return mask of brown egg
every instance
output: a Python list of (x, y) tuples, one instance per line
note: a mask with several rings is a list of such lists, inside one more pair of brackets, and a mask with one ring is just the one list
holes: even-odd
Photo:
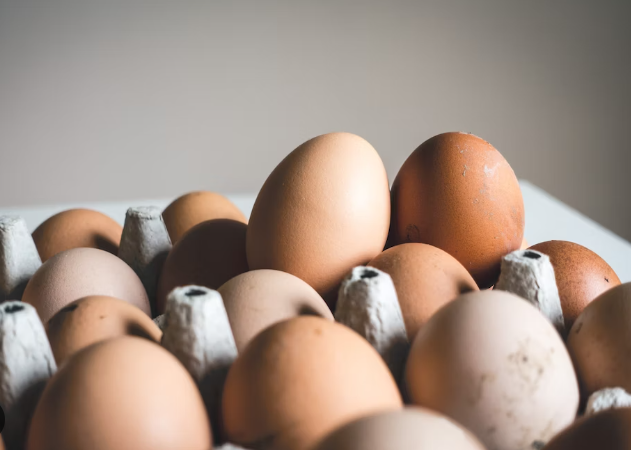
[(100, 249), (117, 255), (122, 232), (122, 226), (111, 218), (99, 212), (87, 209), (71, 209), (54, 215), (38, 226), (33, 233), (33, 238), (43, 263), (60, 252), (71, 249), (83, 247)]
[(502, 450), (538, 448), (574, 420), (579, 402), (578, 386), (572, 363), (562, 340), (548, 319), (528, 302), (508, 292), (496, 291), (481, 291), (462, 295), (439, 310), (421, 329), (414, 340), (407, 362), (405, 378), (408, 393), (413, 403), (445, 414), (469, 429), (491, 450)]
[(208, 450), (212, 448), (210, 425), (204, 404), (196, 384), (181, 363), (164, 348), (145, 339), (134, 337), (123, 337), (105, 341), (86, 348), (64, 364), (48, 383), (34, 413), (28, 437), (27, 450), (171, 450), (175, 449)]
[(435, 247), (426, 244), (410, 243), (396, 246), (385, 251), (371, 261), (368, 265), (374, 267), (387, 273), (392, 277), (397, 293), (408, 335), (411, 341), (423, 324), (441, 307), (461, 294), (466, 292), (479, 290), (474, 280), (464, 267), (454, 258), (447, 253)]
[(114, 297), (129, 302), (150, 316), (150, 307), (148, 297), (140, 279), (128, 265), (115, 256), (101, 250), (89, 248), (78, 248), (59, 253), (42, 265), (31, 278), (25, 289), (22, 300), (34, 306), (44, 324), (54, 315), (64, 307), (76, 300), (93, 295), (102, 295)]
[(578, 244), (570, 242), (554, 240), (537, 244), (529, 248), (545, 254), (549, 256), (554, 269), (565, 322), (566, 329), (570, 329), (578, 316), (591, 301), (607, 290), (620, 284), (619, 278), (610, 266), (594, 252)]
[(174, 288), (189, 285), (198, 285), (216, 289), (232, 278), (248, 270), (245, 248), (247, 224), (229, 219), (215, 219), (198, 224), (190, 230), (175, 244), (165, 260), (159, 280), (157, 296), (157, 309), (159, 313), (163, 313), (166, 306), (166, 300), (168, 295)]
[(402, 404), (397, 387), (387, 367), (377, 352), (360, 336), (345, 326), (319, 317), (303, 316), (272, 325), (254, 338), (233, 364), (228, 374), (223, 395), (223, 418), (226, 437), (231, 442), (251, 448), (273, 448), (277, 450), (297, 450), (310, 449), (321, 439), (336, 428), (362, 416), (400, 408)]
[(262, 330), (277, 322), (301, 315), (313, 315), (322, 317), (330, 320), (334, 320), (332, 313), (324, 301), (314, 289), (302, 280), (288, 273), (279, 271), (262, 269), (244, 273), (231, 279), (218, 289), (224, 302), (238, 350), (242, 351), (248, 342)]
[(159, 343), (162, 335), (160, 330), (150, 317), (138, 308), (125, 301), (105, 296), (89, 296), (69, 304), (52, 317), (46, 327), (47, 333), (54, 356), (58, 365), (83, 348), (98, 342), (116, 337), (128, 335), (142, 337)]
[(485, 450), (482, 444), (468, 431), (448, 418), (428, 409), (419, 407), (411, 407), (400, 410), (381, 413), (361, 418), (338, 429), (331, 434), (318, 445), (316, 450), (384, 450), (388, 449), (409, 450)]
[(629, 450), (631, 446), (631, 408), (620, 408), (601, 412), (592, 416), (579, 419), (571, 426), (558, 435), (544, 447), (544, 450)]
[(626, 283), (606, 291), (586, 306), (575, 322), (567, 338), (567, 346), (573, 361), (585, 399), (597, 390), (612, 387), (621, 387), (631, 392), (631, 326), (631, 283)]
[(247, 219), (243, 214), (232, 202), (222, 195), (213, 192), (201, 191), (196, 191), (185, 194), (179, 197), (169, 204), (162, 214), (166, 226), (173, 244), (174, 244), (187, 232), (196, 225), (209, 220), (218, 219), (230, 219), (247, 224)]
[(361, 137), (348, 133), (331, 133), (309, 140), (290, 153), (275, 169), (266, 181), (257, 198), (250, 219), (247, 236), (247, 256), (250, 269), (275, 269), (293, 274), (310, 284), (332, 308), (336, 300), (338, 287), (344, 277), (353, 267), (367, 263), (383, 249), (388, 232), (390, 203), (387, 175), (381, 159), (373, 147)]
[(392, 186), (392, 208), (391, 241), (393, 245), (409, 242), (421, 242), (440, 248), (455, 257), (471, 274), (480, 288), (487, 288), (493, 285), (499, 276), (501, 257), (519, 248), (522, 241), (524, 228), (524, 206), (519, 184), (512, 169), (503, 157), (491, 144), (471, 134), (453, 132), (438, 135), (426, 141), (413, 152), (403, 164)]

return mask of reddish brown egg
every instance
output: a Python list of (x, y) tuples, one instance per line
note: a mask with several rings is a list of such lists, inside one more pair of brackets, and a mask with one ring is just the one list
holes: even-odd
[(613, 387), (621, 387), (631, 392), (631, 322), (631, 283), (626, 283), (606, 291), (586, 306), (575, 322), (567, 338), (567, 346), (573, 361), (581, 386), (584, 398), (601, 389)]
[(252, 338), (265, 328), (277, 322), (301, 315), (314, 315), (333, 320), (333, 315), (324, 301), (314, 289), (299, 278), (285, 272), (261, 269), (244, 273), (233, 278), (221, 286), (218, 290), (223, 299), (238, 351), (242, 351)]
[(194, 191), (181, 196), (176, 199), (163, 211), (162, 215), (173, 245), (189, 230), (195, 226), (205, 221), (216, 219), (229, 219), (245, 223), (248, 221), (243, 214), (232, 202), (222, 195), (213, 192), (203, 191)]
[(77, 248), (57, 254), (42, 265), (31, 278), (25, 289), (22, 300), (34, 306), (44, 324), (54, 315), (65, 306), (81, 298), (93, 295), (102, 295), (114, 297), (126, 301), (139, 308), (146, 314), (150, 315), (149, 301), (144, 286), (134, 271), (119, 258), (104, 251), (90, 248)]
[(292, 152), (276, 167), (263, 186), (257, 198), (251, 215), (247, 236), (247, 256), (250, 269), (272, 269), (288, 272), (306, 281), (333, 307), (339, 285), (346, 274), (354, 267), (368, 262), (382, 251), (387, 237), (390, 214), (389, 186), (386, 172), (380, 157), (372, 146), (361, 137), (348, 133), (330, 133), (307, 141)]
[(620, 408), (601, 412), (592, 416), (579, 419), (572, 425), (552, 439), (544, 448), (544, 450), (629, 450), (631, 446), (631, 408)]
[(147, 314), (129, 303), (112, 297), (102, 296), (90, 296), (74, 302), (65, 307), (52, 317), (46, 326), (47, 335), (58, 366), (78, 351), (92, 344), (105, 340), (126, 335), (142, 337), (159, 343), (162, 335), (160, 330)]
[(86, 348), (67, 361), (49, 381), (33, 415), (26, 450), (171, 450), (175, 449), (208, 450), (212, 448), (212, 443), (209, 419), (197, 385), (181, 363), (164, 348), (148, 340), (135, 337), (122, 337), (102, 342)]
[(186, 233), (173, 247), (166, 259), (159, 280), (157, 296), (157, 309), (159, 313), (163, 313), (166, 306), (166, 300), (168, 295), (174, 288), (193, 284), (207, 287), (211, 289), (217, 289), (227, 281), (236, 276), (248, 270), (245, 248), (247, 224), (229, 219), (215, 219), (198, 224)]
[(54, 215), (38, 226), (33, 233), (33, 238), (43, 263), (44, 262), (61, 251), (83, 247), (101, 249), (113, 254), (117, 254), (122, 233), (122, 226), (109, 217), (99, 212), (87, 209), (71, 209)]
[(508, 253), (518, 249), (522, 242), (524, 226), (524, 207), (520, 187), (513, 171), (505, 159), (491, 144), (471, 134), (451, 132), (438, 135), (426, 141), (414, 151), (404, 163), (394, 181), (392, 188), (392, 218), (390, 242), (395, 245), (407, 242), (421, 242), (440, 248), (453, 256), (469, 271), (480, 288), (487, 288), (493, 285), (499, 276), (501, 258)]
[(319, 317), (301, 316), (272, 325), (256, 336), (234, 362), (228, 374), (223, 395), (223, 414), (224, 430), (229, 441), (250, 448), (272, 448), (276, 450), (307, 450), (336, 428), (360, 417), (379, 412), (400, 409), (402, 402), (396, 384), (383, 360), (367, 341), (345, 326)]
[(441, 307), (461, 294), (466, 292), (479, 290), (476, 283), (464, 267), (454, 258), (444, 251), (430, 245), (417, 243), (410, 243), (396, 246), (385, 251), (371, 261), (368, 265), (388, 273), (391, 277), (395, 286), (409, 338), (411, 341), (422, 325)]
[(569, 330), (576, 319), (587, 305), (602, 293), (615, 286), (620, 285), (620, 280), (613, 270), (600, 256), (588, 249), (578, 244), (565, 241), (554, 240), (537, 244), (529, 248), (545, 254), (549, 256), (554, 269), (566, 327)]

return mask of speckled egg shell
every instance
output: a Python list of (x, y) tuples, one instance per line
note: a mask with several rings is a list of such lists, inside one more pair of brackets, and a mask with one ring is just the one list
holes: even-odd
[(180, 196), (165, 208), (162, 214), (163, 218), (173, 244), (174, 244), (187, 232), (196, 225), (209, 220), (218, 219), (229, 219), (244, 223), (248, 222), (243, 214), (232, 202), (222, 195), (213, 192), (203, 191), (195, 191)]
[(26, 450), (171, 450), (175, 449), (208, 450), (213, 448), (209, 420), (199, 390), (192, 378), (179, 361), (165, 349), (149, 340), (133, 337), (122, 337), (105, 341), (85, 348), (64, 364), (48, 383), (33, 415)]
[(365, 415), (401, 408), (402, 402), (396, 385), (387, 367), (377, 352), (360, 336), (345, 326), (319, 317), (301, 316), (272, 325), (254, 338), (230, 368), (223, 393), (223, 419), (226, 436), (229, 441), (250, 448), (273, 448), (277, 450), (307, 450), (336, 428)]
[(22, 300), (34, 306), (44, 324), (61, 309), (76, 300), (93, 295), (102, 295), (114, 297), (129, 302), (150, 316), (150, 307), (148, 298), (142, 282), (131, 268), (116, 256), (101, 250), (89, 248), (78, 248), (59, 253), (43, 264), (32, 277), (26, 287)]
[(626, 283), (606, 291), (586, 306), (575, 322), (567, 338), (567, 346), (574, 363), (585, 399), (594, 392), (601, 389), (612, 387), (621, 387), (631, 392), (631, 318), (631, 283)]
[(75, 248), (83, 247), (100, 249), (117, 255), (122, 233), (122, 226), (111, 218), (99, 212), (87, 209), (71, 209), (54, 215), (39, 225), (33, 233), (33, 239), (43, 262), (63, 251)]
[(159, 344), (162, 333), (155, 323), (143, 311), (127, 302), (112, 297), (102, 296), (91, 296), (76, 301), (63, 308), (51, 318), (46, 327), (47, 333), (52, 350), (58, 366), (78, 351), (90, 345), (104, 340), (127, 335), (143, 337)]
[(248, 342), (261, 331), (271, 325), (280, 321), (301, 315), (313, 315), (333, 320), (333, 315), (324, 301), (314, 289), (302, 280), (288, 273), (274, 270), (261, 269), (244, 273), (233, 278), (218, 289), (224, 302), (238, 350), (242, 351)]
[(405, 161), (393, 183), (392, 190), (392, 205), (391, 244), (395, 245), (407, 242), (421, 242), (440, 248), (453, 256), (469, 271), (480, 288), (487, 288), (493, 285), (499, 276), (501, 257), (519, 248), (522, 242), (524, 227), (524, 206), (520, 188), (515, 174), (505, 159), (492, 145), (480, 138), (471, 134), (452, 132), (438, 135), (424, 142)]
[(476, 283), (466, 269), (454, 258), (444, 251), (430, 245), (417, 243), (409, 243), (396, 246), (385, 251), (371, 261), (368, 265), (388, 273), (391, 277), (395, 286), (409, 338), (411, 341), (420, 328), (440, 307), (464, 293), (478, 290)]
[(387, 237), (390, 215), (389, 189), (386, 171), (379, 156), (373, 147), (361, 137), (348, 133), (331, 133), (309, 140), (290, 153), (275, 169), (266, 181), (257, 198), (250, 219), (247, 236), (247, 256), (250, 269), (273, 269), (288, 272), (306, 281), (333, 307), (341, 280), (353, 267), (366, 263), (382, 251)]
[(600, 256), (588, 249), (578, 244), (565, 241), (554, 240), (537, 244), (530, 247), (532, 249), (548, 255), (554, 270), (566, 326), (569, 330), (578, 316), (589, 303), (605, 291), (620, 284), (620, 280), (613, 270)]
[(416, 335), (407, 362), (405, 377), (407, 390), (413, 403), (445, 414), (471, 430), (489, 450), (514, 450), (539, 447), (574, 420), (579, 405), (579, 393), (577, 381), (570, 357), (560, 336), (547, 318), (528, 302), (508, 292), (496, 291), (482, 291), (464, 294), (439, 310)]
[(186, 233), (173, 247), (167, 257), (163, 266), (158, 285), (157, 300), (157, 309), (159, 313), (163, 313), (166, 306), (166, 300), (168, 295), (174, 288), (189, 285), (198, 285), (216, 289), (232, 278), (248, 270), (245, 248), (247, 224), (229, 219), (215, 219), (198, 224)]
[(388, 449), (405, 450), (485, 450), (482, 444), (468, 431), (447, 417), (425, 408), (417, 407), (409, 407), (401, 410), (382, 413), (361, 418), (336, 430), (319, 444), (316, 450), (384, 450)]

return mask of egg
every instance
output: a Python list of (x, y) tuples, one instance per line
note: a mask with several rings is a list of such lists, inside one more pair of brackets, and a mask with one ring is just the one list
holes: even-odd
[(405, 376), (406, 386), (412, 402), (447, 415), (472, 431), (489, 450), (516, 450), (537, 448), (573, 421), (578, 408), (579, 395), (576, 377), (570, 358), (562, 340), (553, 326), (538, 310), (525, 300), (507, 292), (497, 291), (481, 291), (462, 295), (439, 310), (416, 335), (408, 358)]
[(93, 295), (102, 295), (114, 297), (126, 301), (139, 308), (146, 314), (150, 316), (150, 307), (148, 298), (142, 282), (131, 268), (116, 256), (101, 250), (89, 248), (77, 248), (59, 253), (47, 261), (37, 270), (28, 283), (21, 300), (34, 306), (44, 324), (62, 308), (76, 300)]
[(225, 197), (217, 193), (205, 191), (194, 191), (181, 196), (176, 199), (166, 207), (162, 214), (164, 221), (172, 242), (174, 244), (187, 232), (195, 226), (205, 221), (216, 219), (229, 219), (247, 224), (247, 220), (238, 207)]
[(49, 381), (35, 410), (28, 436), (26, 450), (168, 450), (176, 449), (207, 450), (212, 448), (210, 424), (202, 398), (196, 385), (187, 371), (174, 356), (160, 346), (139, 337), (121, 337), (102, 342), (86, 348), (75, 355)]
[(572, 327), (567, 339), (567, 346), (575, 366), (581, 387), (585, 398), (598, 390), (611, 387), (621, 387), (631, 392), (631, 333), (631, 283), (626, 283), (606, 291), (586, 306)]
[(84, 247), (100, 249), (117, 255), (122, 233), (122, 226), (111, 218), (99, 212), (87, 209), (71, 209), (52, 216), (37, 227), (32, 235), (38, 251), (43, 262), (63, 251), (76, 248)]
[(578, 244), (565, 241), (554, 240), (537, 244), (529, 248), (548, 255), (553, 266), (566, 327), (566, 329), (570, 329), (575, 320), (587, 305), (602, 293), (611, 288), (620, 284), (620, 280), (613, 270), (600, 256), (588, 249)]
[(361, 418), (338, 429), (331, 434), (318, 445), (316, 450), (383, 450), (387, 449), (406, 450), (444, 450), (448, 449), (467, 450), (485, 450), (482, 444), (468, 431), (448, 418), (429, 409), (418, 407), (411, 407), (396, 411), (381, 413)]
[(159, 280), (157, 295), (157, 309), (159, 313), (163, 313), (165, 309), (167, 296), (174, 288), (189, 285), (201, 285), (215, 290), (232, 278), (248, 270), (245, 248), (246, 231), (247, 225), (238, 221), (227, 219), (215, 219), (198, 224), (186, 233), (173, 247), (165, 260)]
[(521, 247), (524, 228), (524, 206), (520, 188), (515, 174), (505, 159), (491, 144), (472, 134), (452, 132), (437, 135), (421, 144), (406, 160), (395, 178), (392, 188), (392, 218), (390, 242), (394, 245), (409, 242), (417, 242), (429, 244), (444, 250), (455, 258), (469, 271), (480, 288), (487, 288), (493, 285), (499, 276), (501, 257)]
[(81, 349), (98, 342), (116, 337), (128, 335), (146, 338), (159, 344), (162, 334), (160, 330), (150, 317), (138, 308), (125, 301), (105, 296), (89, 296), (71, 303), (63, 308), (52, 317), (46, 327), (47, 335), (58, 366)]
[(345, 326), (320, 317), (302, 316), (272, 325), (256, 336), (239, 355), (229, 371), (223, 394), (223, 426), (228, 441), (250, 448), (273, 448), (277, 450), (297, 450), (310, 449), (319, 441), (336, 428), (365, 415), (402, 408), (402, 402), (396, 384), (383, 360), (367, 341)]
[(272, 269), (288, 272), (306, 281), (333, 307), (339, 285), (346, 274), (355, 266), (365, 264), (382, 251), (387, 237), (390, 213), (389, 186), (386, 172), (380, 157), (372, 146), (361, 137), (348, 133), (331, 133), (311, 139), (294, 150), (277, 166), (265, 182), (255, 202), (248, 227), (246, 249), (250, 269)]
[(631, 408), (623, 408), (606, 411), (587, 417), (578, 420), (571, 426), (558, 435), (545, 446), (543, 450), (628, 450), (631, 446)]
[(522, 241), (522, 243), (520, 247), (520, 250), (524, 250), (528, 248), (529, 246), (529, 244), (525, 237), (524, 237)]
[(247, 343), (261, 331), (271, 325), (280, 321), (301, 315), (313, 315), (333, 320), (333, 315), (324, 301), (314, 289), (302, 280), (288, 273), (274, 270), (261, 269), (244, 273), (233, 278), (218, 289), (223, 299), (238, 351), (243, 351)]
[(463, 293), (478, 290), (476, 283), (466, 269), (454, 258), (444, 251), (430, 245), (417, 243), (409, 243), (396, 246), (385, 251), (372, 260), (368, 265), (388, 273), (391, 277), (395, 286), (408, 335), (411, 341), (421, 327), (441, 306), (454, 299)]

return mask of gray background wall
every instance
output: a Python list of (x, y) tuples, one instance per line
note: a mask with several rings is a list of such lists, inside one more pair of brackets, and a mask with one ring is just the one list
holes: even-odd
[(0, 206), (86, 201), (169, 197), (197, 188), (233, 193), (257, 191), (273, 167), (298, 144), (316, 135), (337, 130), (354, 132), (368, 139), (381, 154), (392, 180), (407, 155), (424, 140), (442, 131), (468, 130), (489, 140), (504, 154), (520, 177), (529, 180), (623, 236), (631, 240), (631, 178), (627, 174), (631, 160), (631, 1), (365, 1), (361, 2), (233, 1), (48, 1), (0, 0)]

